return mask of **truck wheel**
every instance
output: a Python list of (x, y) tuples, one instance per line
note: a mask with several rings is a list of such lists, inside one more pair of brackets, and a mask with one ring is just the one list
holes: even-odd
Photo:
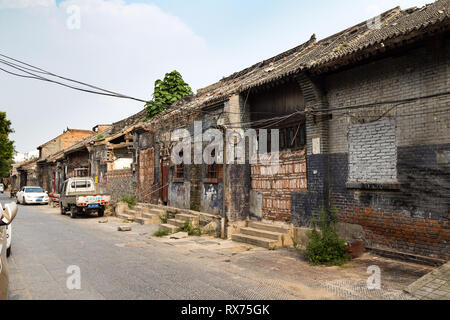
[(104, 215), (104, 209), (100, 209), (98, 212), (98, 217), (103, 217)]
[(77, 208), (74, 206), (72, 206), (70, 210), (70, 216), (73, 220), (74, 219), (77, 217)]

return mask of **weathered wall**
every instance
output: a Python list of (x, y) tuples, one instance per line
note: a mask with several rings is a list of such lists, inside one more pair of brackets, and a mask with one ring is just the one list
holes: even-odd
[[(252, 211), (254, 216), (257, 211), (260, 206), (262, 211), (261, 215), (263, 219), (270, 220), (281, 221), (290, 223), (292, 219), (292, 215), (297, 215), (301, 213), (292, 209), (292, 194), (305, 193), (307, 188), (306, 169), (306, 159), (305, 150), (293, 152), (281, 152), (279, 166), (269, 166), (259, 163), (251, 166), (251, 189), (254, 193), (254, 197), (261, 199), (259, 200), (254, 200)], [(257, 203), (261, 201), (261, 204)]]
[[(448, 108), (450, 101), (448, 96), (432, 97), (401, 104), (393, 104), (334, 113), (329, 123), (329, 151), (330, 203), (338, 208), (340, 221), (363, 225), (368, 245), (448, 259), (450, 255), (450, 166), (448, 156), (450, 152), (450, 115)], [(329, 104), (334, 107), (374, 103), (380, 101), (389, 101), (421, 96), (430, 96), (447, 91), (450, 86), (450, 41), (440, 38), (400, 55), (387, 58), (328, 76), (325, 83)], [(355, 156), (353, 128), (358, 127), (362, 132), (369, 131), (382, 122), (372, 122), (379, 119), (395, 125), (395, 150), (392, 149), (393, 139), (374, 134), (366, 135), (366, 148), (376, 148), (382, 143), (385, 147), (382, 152), (370, 154), (373, 164), (383, 170), (395, 171), (398, 188), (393, 191), (385, 178), (367, 186), (348, 187), (349, 178), (358, 172), (359, 182), (372, 182), (377, 175), (370, 175), (362, 160), (356, 173), (348, 172), (353, 168)], [(440, 43), (441, 49), (435, 50), (436, 42)], [(368, 150), (359, 150), (366, 155)], [(388, 151), (388, 155), (382, 153)]]
[(67, 154), (66, 161), (65, 161), (67, 169), (67, 173), (66, 178), (74, 177), (74, 170), (80, 168), (87, 168), (88, 170), (88, 175), (89, 173), (89, 152), (85, 149), (83, 149), (83, 150), (72, 153), (68, 155)]
[(154, 155), (155, 157), (155, 152), (154, 148), (149, 148), (140, 150), (139, 163), (138, 185), (137, 194), (139, 201), (144, 202), (151, 203), (153, 198), (157, 196), (157, 189), (159, 188), (154, 188), (155, 168), (155, 162)]
[(71, 129), (62, 135), (60, 139), (60, 146), (61, 150), (65, 149), (79, 142), (84, 139), (89, 137), (96, 133), (95, 132), (87, 130), (83, 130)]
[(107, 173), (106, 191), (110, 195), (113, 202), (120, 201), (121, 197), (125, 195), (135, 195), (136, 191), (136, 184), (133, 178), (132, 170), (128, 169), (122, 170), (114, 170)]
[[(202, 121), (203, 132), (216, 125), (222, 109), (218, 108), (208, 114), (203, 113), (175, 114), (161, 122), (157, 122), (151, 128), (151, 132), (140, 131), (135, 133), (135, 140), (134, 147), (137, 152), (138, 199), (147, 202), (158, 203), (162, 187), (161, 159), (169, 159), (169, 167), (168, 205), (175, 207), (201, 211), (214, 214), (221, 214), (223, 205), (223, 184), (222, 179), (218, 179), (216, 184), (205, 180), (206, 174), (206, 164), (185, 164), (183, 179), (174, 179), (175, 166), (170, 160), (170, 155), (174, 144), (171, 140), (171, 135), (174, 130), (183, 128), (188, 130), (192, 138), (194, 137), (194, 121)], [(192, 161), (194, 158), (194, 139), (192, 139)]]

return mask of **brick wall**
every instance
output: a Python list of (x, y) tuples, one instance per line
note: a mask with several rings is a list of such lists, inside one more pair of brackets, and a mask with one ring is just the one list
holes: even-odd
[(150, 203), (155, 196), (159, 196), (156, 190), (159, 188), (154, 188), (155, 166), (154, 152), (154, 148), (149, 148), (140, 150), (139, 163), (138, 186), (137, 193), (139, 201)]
[(292, 193), (302, 192), (306, 192), (307, 187), (306, 170), (306, 161), (305, 150), (293, 152), (284, 152), (280, 153), (280, 162), (277, 168), (261, 164), (257, 164), (251, 165), (251, 191), (262, 195), (261, 200), (262, 218), (268, 220), (291, 222), (291, 197)]
[[(329, 124), (329, 144), (328, 165), (330, 192), (330, 204), (338, 208), (340, 221), (360, 225), (365, 229), (367, 245), (375, 247), (390, 249), (446, 259), (450, 258), (450, 230), (449, 223), (450, 201), (450, 165), (439, 156), (450, 152), (450, 114), (447, 110), (450, 103), (448, 95), (413, 101), (401, 104), (391, 104), (367, 108), (334, 112)], [(325, 80), (325, 89), (330, 107), (340, 107), (403, 99), (412, 97), (433, 95), (447, 90), (450, 86), (449, 40), (437, 39), (442, 42), (442, 50), (435, 50), (427, 43), (399, 54), (327, 76)], [(361, 181), (393, 177), (394, 152), (398, 190), (388, 190), (381, 181), (375, 191), (363, 188), (349, 189), (347, 185), (349, 178), (357, 178)], [(361, 152), (374, 160), (373, 164), (359, 157), (352, 145), (357, 139), (365, 146), (379, 146), (368, 153), (366, 149)], [(391, 129), (395, 122), (395, 147), (392, 133), (382, 135), (371, 131), (378, 125), (383, 127), (387, 124)], [(360, 167), (353, 172), (348, 171), (356, 162)], [(370, 169), (378, 170), (382, 175), (372, 174)], [(373, 123), (377, 118), (383, 121)], [(374, 151), (378, 148), (380, 153)]]
[(397, 177), (397, 151), (395, 122), (392, 118), (388, 120), (383, 120), (365, 124), (354, 124), (350, 126), (348, 131), (349, 147), (349, 181), (363, 181), (378, 182), (395, 181)]
[(107, 172), (106, 181), (106, 192), (110, 195), (113, 202), (119, 201), (123, 195), (135, 195), (136, 191), (136, 184), (133, 178), (132, 170), (128, 169), (124, 169), (122, 170), (115, 170)]

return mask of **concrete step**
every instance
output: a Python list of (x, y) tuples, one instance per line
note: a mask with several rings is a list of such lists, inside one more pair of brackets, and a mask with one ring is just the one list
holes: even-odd
[(199, 217), (195, 215), (182, 213), (178, 213), (180, 214), (176, 214), (175, 217), (178, 220), (180, 220), (184, 222), (186, 221), (190, 221), (190, 223), (194, 226), (198, 226), (199, 222)]
[(293, 245), (293, 241), (290, 233), (284, 233), (274, 232), (260, 229), (250, 228), (252, 227), (247, 227), (245, 228), (241, 228), (240, 232), (241, 234), (264, 238), (271, 240), (275, 240), (279, 242), (283, 246), (289, 246)]
[(283, 234), (282, 233), (274, 232), (258, 229), (247, 227), (246, 228), (242, 228), (240, 229), (240, 233), (247, 235), (274, 240), (281, 241), (282, 239)]
[(185, 220), (173, 219), (168, 219), (168, 224), (176, 226), (177, 228), (182, 227), (185, 225)]
[(255, 229), (263, 230), (271, 232), (281, 233), (284, 234), (288, 234), (290, 230), (290, 228), (288, 227), (272, 224), (265, 223), (253, 221), (249, 221), (248, 223), (248, 227)]
[(169, 224), (161, 224), (160, 227), (162, 229), (169, 230), (170, 235), (171, 234), (177, 232), (178, 228), (179, 227)]
[(282, 245), (280, 241), (263, 238), (249, 235), (241, 234), (233, 234), (232, 236), (232, 240), (235, 241), (250, 244), (268, 249), (273, 249), (281, 247)]

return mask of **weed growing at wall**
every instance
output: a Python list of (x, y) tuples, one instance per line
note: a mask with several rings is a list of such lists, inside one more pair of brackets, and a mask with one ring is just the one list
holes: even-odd
[(121, 199), (122, 202), (126, 202), (128, 205), (130, 209), (134, 207), (137, 203), (136, 199), (134, 195), (123, 195)]
[(202, 234), (201, 229), (197, 226), (194, 227), (189, 220), (186, 220), (183, 226), (178, 229), (178, 232), (187, 232), (189, 236), (196, 235), (194, 236), (199, 236)]
[(309, 239), (309, 242), (306, 248), (306, 256), (310, 264), (315, 265), (341, 265), (351, 258), (344, 240), (340, 239), (336, 231), (337, 213), (336, 208), (331, 208), (328, 212), (322, 209), (319, 213), (319, 231), (314, 217), (312, 221), (313, 230), (307, 234)]

